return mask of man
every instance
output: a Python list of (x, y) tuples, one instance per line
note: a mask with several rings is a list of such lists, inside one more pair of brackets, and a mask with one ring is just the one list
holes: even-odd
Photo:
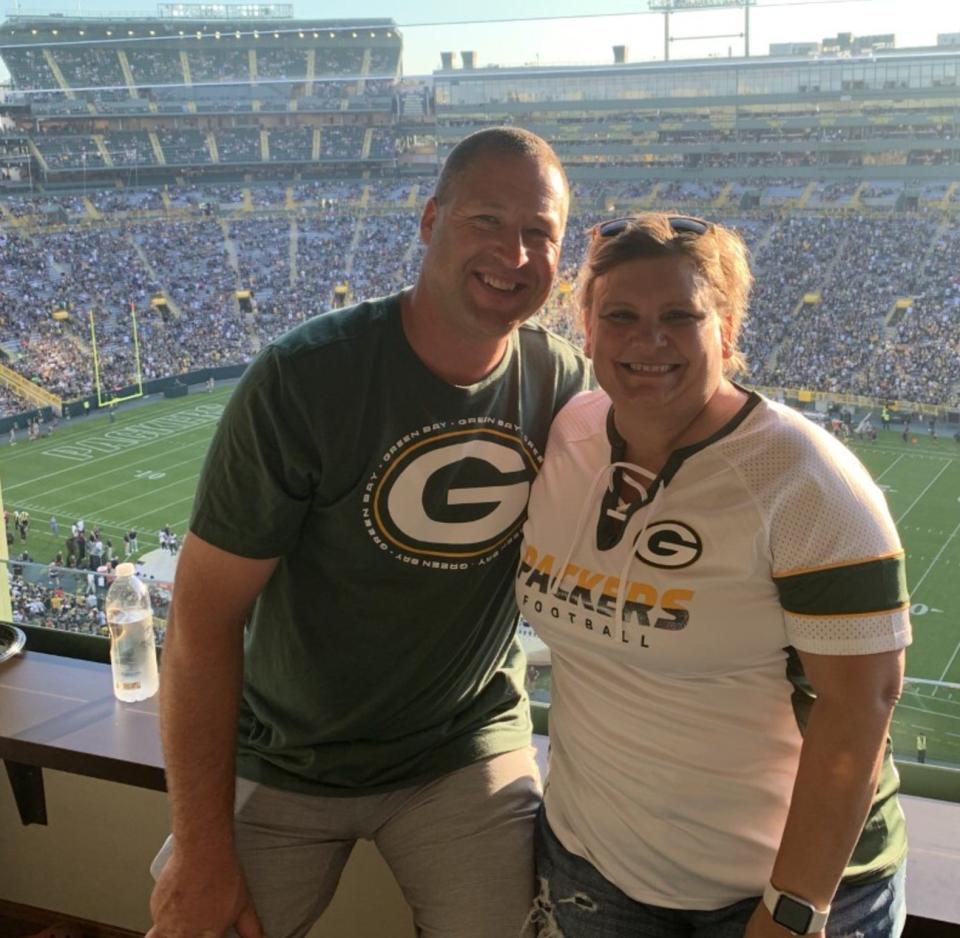
[(400, 295), (315, 317), (267, 348), (245, 373), (222, 418), (201, 479), (189, 534), (183, 543), (165, 645), (161, 714), (174, 833), (153, 867), (164, 865), (151, 902), (155, 925), (149, 938), (222, 933), (231, 924), (243, 938), (302, 936), (325, 909), (356, 839), (373, 839), (402, 886), (423, 938), (499, 938), (518, 934), (532, 898), (532, 821), (539, 799), (511, 591), (520, 526), (551, 418), (586, 382), (584, 362), (567, 343), (524, 323), (546, 300), (557, 269), (569, 195), (559, 160), (545, 142), (524, 131), (499, 127), (470, 136), (452, 151), (420, 222), (425, 255), (415, 286)]
[(55, 589), (59, 587), (60, 577), (60, 569), (64, 564), (62, 552), (58, 552), (54, 558), (48, 565), (48, 579), (51, 587)]
[(101, 566), (103, 562), (104, 545), (99, 536), (92, 536), (90, 543), (90, 569), (95, 570)]

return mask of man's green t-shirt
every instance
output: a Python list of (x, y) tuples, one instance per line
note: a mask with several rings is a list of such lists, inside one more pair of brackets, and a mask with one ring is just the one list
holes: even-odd
[(472, 387), (450, 386), (429, 371), (412, 350), (402, 330), (399, 295), (315, 317), (267, 347), (248, 368), (228, 404), (205, 462), (190, 527), (196, 535), (222, 549), (251, 558), (280, 557), (279, 565), (251, 613), (245, 636), (244, 683), (238, 731), (238, 774), (275, 787), (319, 794), (363, 794), (400, 788), (528, 744), (530, 729), (512, 583), (529, 488), (541, 462), (552, 416), (588, 382), (586, 362), (572, 346), (535, 325), (522, 325), (495, 371)]

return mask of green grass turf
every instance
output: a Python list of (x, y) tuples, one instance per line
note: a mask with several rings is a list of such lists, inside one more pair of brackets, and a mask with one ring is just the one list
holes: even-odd
[[(174, 400), (121, 407), (113, 424), (102, 414), (63, 423), (51, 438), (0, 446), (0, 480), (6, 510), (27, 509), (32, 518), (26, 547), (36, 561), (48, 563), (62, 547), (72, 522), (83, 516), (89, 530), (96, 523), (122, 554), (122, 534), (132, 527), (138, 529), (141, 553), (158, 547), (157, 530), (168, 524), (181, 537), (186, 531), (195, 484), (218, 416), (230, 391), (227, 387), (212, 394), (198, 393)], [(960, 447), (951, 437), (935, 440), (920, 432), (905, 443), (896, 430), (881, 434), (875, 444), (854, 442), (854, 449), (884, 489), (906, 548), (915, 638), (908, 655), (908, 677), (960, 685)], [(960, 688), (926, 686), (909, 682), (894, 723), (894, 745), (899, 756), (915, 757), (917, 735), (927, 736), (927, 759), (960, 765)], [(51, 513), (60, 521), (60, 536), (54, 539), (48, 527)], [(18, 539), (14, 552), (24, 549)]]
[[(5, 509), (11, 514), (17, 509), (30, 512), (30, 526), (26, 547), (34, 561), (46, 563), (62, 550), (72, 523), (83, 517), (87, 532), (99, 524), (104, 538), (112, 540), (115, 552), (122, 556), (122, 536), (132, 528), (137, 530), (141, 555), (158, 546), (158, 530), (167, 524), (182, 538), (187, 526), (197, 479), (218, 417), (229, 394), (229, 388), (210, 394), (202, 393), (145, 406), (130, 406), (119, 409), (112, 424), (105, 413), (61, 423), (52, 436), (30, 442), (20, 438), (15, 446), (5, 445), (0, 450), (0, 481)], [(51, 533), (50, 518), (55, 515), (61, 529), (58, 538)], [(10, 553), (19, 553), (23, 548), (19, 536)]]
[[(960, 685), (960, 446), (949, 435), (933, 441), (924, 433), (916, 433), (905, 443), (897, 430), (881, 434), (875, 445), (854, 443), (855, 451), (884, 490), (907, 552), (907, 571), (915, 639), (907, 655), (907, 677)], [(960, 687), (928, 686), (908, 682), (895, 719), (893, 737), (896, 754), (907, 758), (917, 755), (917, 736), (927, 736), (927, 760), (960, 764)]]

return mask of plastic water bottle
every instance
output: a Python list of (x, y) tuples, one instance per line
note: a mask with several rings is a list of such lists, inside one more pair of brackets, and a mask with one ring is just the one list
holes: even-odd
[(111, 640), (111, 662), (115, 696), (122, 701), (129, 702), (147, 699), (157, 692), (159, 683), (152, 611), (148, 589), (137, 577), (133, 563), (121, 563), (116, 570), (116, 576), (106, 595), (106, 614)]

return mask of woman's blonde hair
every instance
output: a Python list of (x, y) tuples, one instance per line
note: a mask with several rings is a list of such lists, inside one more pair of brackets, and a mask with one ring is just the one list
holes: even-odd
[[(743, 240), (737, 233), (720, 225), (682, 216), (659, 213), (643, 213), (621, 220), (622, 230), (615, 221), (602, 223), (595, 228), (585, 261), (578, 276), (578, 304), (584, 323), (589, 316), (597, 278), (624, 263), (641, 258), (686, 257), (693, 262), (698, 272), (713, 290), (722, 324), (723, 337), (728, 353), (724, 363), (724, 374), (728, 377), (747, 370), (746, 361), (737, 344), (746, 317), (749, 295), (753, 281), (748, 260), (748, 250)], [(610, 234), (603, 233), (605, 226), (610, 228)]]

